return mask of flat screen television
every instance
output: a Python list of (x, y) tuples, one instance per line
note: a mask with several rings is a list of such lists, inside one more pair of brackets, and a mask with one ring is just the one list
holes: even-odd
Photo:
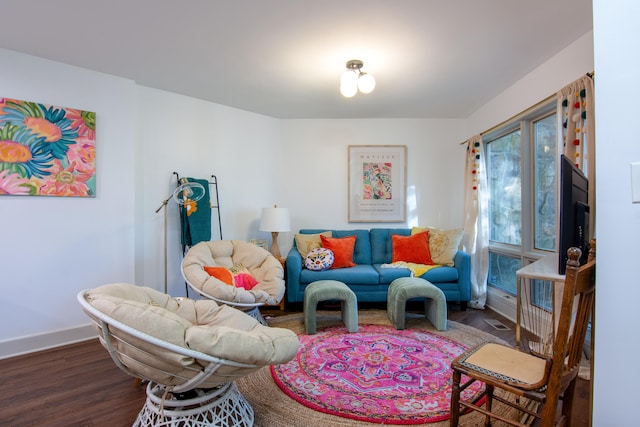
[(579, 247), (582, 251), (581, 264), (586, 263), (589, 247), (589, 216), (588, 193), (588, 180), (582, 171), (566, 155), (561, 155), (560, 163), (559, 228), (558, 259), (558, 273), (564, 275), (566, 270), (567, 250), (571, 247)]

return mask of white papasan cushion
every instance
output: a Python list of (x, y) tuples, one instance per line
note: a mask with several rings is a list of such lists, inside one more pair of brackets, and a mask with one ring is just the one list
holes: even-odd
[[(284, 271), (281, 263), (266, 250), (252, 243), (239, 240), (202, 241), (189, 249), (182, 262), (182, 269), (186, 280), (193, 286), (201, 290), (206, 294), (220, 300), (247, 304), (260, 303), (271, 305), (278, 305), (285, 293), (284, 276)], [(237, 264), (245, 266), (259, 283), (250, 290), (228, 285), (205, 272), (204, 266), (217, 266), (229, 268)]]
[(203, 325), (194, 325), (186, 331), (185, 340), (188, 346), (193, 349), (208, 354), (212, 354), (218, 357), (245, 363), (263, 366), (288, 362), (294, 357), (298, 349), (298, 340), (296, 334), (288, 329), (264, 326), (255, 319), (236, 309), (222, 305), (220, 309), (202, 316), (201, 320), (208, 318), (211, 323)]
[[(224, 366), (204, 385), (213, 386), (255, 370), (262, 366), (287, 362), (294, 357), (298, 349), (298, 340), (292, 330), (263, 326), (255, 319), (238, 310), (207, 300), (194, 300), (186, 298), (174, 298), (153, 289), (127, 284), (119, 283), (99, 287), (90, 291), (87, 299), (94, 307), (111, 317), (135, 329), (164, 341), (220, 358), (259, 366), (256, 368), (241, 368)], [(144, 377), (165, 384), (179, 384), (184, 381), (177, 379), (176, 373), (188, 378), (195, 374), (193, 368), (200, 369), (200, 364), (192, 358), (159, 348), (140, 340), (136, 340), (136, 345), (140, 350), (123, 345), (119, 350), (135, 359), (141, 358), (156, 368), (150, 369), (132, 360), (126, 361), (132, 369), (142, 372)], [(167, 373), (158, 373), (162, 369)]]
[[(188, 328), (192, 326), (191, 322), (174, 313), (178, 306), (177, 301), (167, 295), (151, 289), (128, 284), (119, 283), (98, 287), (88, 292), (87, 301), (101, 312), (126, 325), (159, 339), (185, 348), (184, 336)], [(118, 340), (112, 340), (112, 344), (122, 353), (128, 356), (121, 361), (139, 376), (163, 384), (175, 385), (185, 382), (179, 377), (190, 378), (202, 368), (194, 359), (169, 350), (162, 349), (143, 339), (128, 337), (134, 346), (125, 344)], [(112, 333), (118, 336), (123, 333), (112, 329)]]

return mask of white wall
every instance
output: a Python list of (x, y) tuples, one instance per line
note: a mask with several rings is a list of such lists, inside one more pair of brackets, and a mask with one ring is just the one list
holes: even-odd
[[(136, 217), (136, 246), (138, 250), (136, 283), (162, 290), (164, 281), (163, 254), (163, 212), (154, 212), (176, 187), (176, 177), (172, 175), (175, 170), (181, 176), (209, 179), (213, 175), (217, 176), (223, 238), (231, 239), (267, 238), (267, 233), (257, 232), (261, 208), (271, 206), (277, 195), (271, 171), (282, 169), (279, 142), (280, 121), (272, 118), (183, 96), (144, 87), (138, 87), (138, 138), (140, 157), (137, 170), (141, 185), (140, 204)], [(185, 295), (185, 286), (179, 268), (182, 259), (178, 207), (173, 201), (168, 206), (168, 292), (173, 295)], [(217, 213), (213, 210), (213, 239), (219, 239)]]
[[(112, 282), (128, 282), (163, 289), (163, 213), (154, 213), (176, 186), (173, 170), (184, 176), (206, 178), (215, 173), (219, 182), (223, 237), (229, 239), (267, 238), (267, 233), (257, 232), (260, 209), (273, 203), (275, 197), (273, 171), (280, 169), (280, 122), (272, 118), (153, 89), (137, 86), (134, 82), (0, 49), (0, 96), (96, 111), (97, 118), (97, 197), (92, 199), (1, 196), (0, 217), (3, 226), (0, 249), (1, 288), (0, 358), (70, 342), (94, 334), (75, 299), (79, 290)], [(177, 205), (171, 204), (168, 211), (169, 248), (168, 289), (172, 295), (185, 295), (185, 288), (179, 270), (181, 254)]]
[[(44, 337), (33, 337), (46, 332), (61, 331), (87, 323), (75, 299), (78, 291), (106, 282), (119, 280), (132, 281), (134, 274), (133, 237), (134, 223), (133, 211), (125, 208), (133, 204), (135, 193), (121, 190), (134, 180), (134, 158), (131, 152), (135, 146), (134, 129), (135, 98), (131, 81), (84, 70), (0, 49), (0, 96), (92, 111), (96, 112), (97, 124), (96, 148), (97, 156), (97, 185), (95, 198), (0, 196), (0, 221), (2, 225), (0, 251), (0, 317), (0, 355), (27, 350), (33, 343), (32, 337), (43, 347), (55, 344)], [(9, 342), (19, 337), (24, 338), (20, 343)]]
[(630, 163), (640, 161), (640, 146), (637, 129), (637, 107), (640, 60), (636, 54), (640, 29), (636, 23), (640, 14), (640, 3), (635, 0), (594, 0), (594, 32), (595, 72), (597, 181), (596, 192), (598, 211), (596, 318), (593, 426), (620, 426), (633, 424), (633, 409), (637, 403), (637, 385), (640, 381), (640, 372), (637, 368), (637, 356), (640, 351), (636, 328), (640, 323), (640, 312), (635, 305), (640, 299), (640, 289), (638, 277), (638, 243), (640, 239), (640, 204), (631, 204)]
[[(301, 228), (327, 228), (344, 229), (415, 225), (435, 226), (445, 228), (462, 227), (465, 148), (459, 144), (465, 137), (465, 121), (453, 119), (317, 119), (313, 120), (284, 120), (282, 124), (282, 154), (286, 168), (281, 172), (278, 185), (280, 200), (290, 207), (292, 231), (285, 236), (280, 244), (281, 250), (288, 250), (291, 246), (292, 233)], [(410, 202), (416, 200), (416, 210), (407, 211), (407, 223), (349, 223), (347, 201), (348, 173), (348, 145), (407, 145), (407, 192)]]
[(520, 80), (492, 99), (472, 114), (468, 119), (467, 125), (470, 135), (480, 133), (512, 117), (552, 95), (569, 83), (589, 72), (594, 71), (593, 52), (593, 32), (588, 32), (570, 45), (529, 73)]

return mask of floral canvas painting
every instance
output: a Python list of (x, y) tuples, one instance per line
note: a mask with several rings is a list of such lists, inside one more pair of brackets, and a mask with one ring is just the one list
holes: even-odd
[(94, 112), (5, 98), (0, 98), (0, 195), (64, 196), (87, 197), (95, 197), (96, 189), (96, 167), (95, 156), (96, 118)]

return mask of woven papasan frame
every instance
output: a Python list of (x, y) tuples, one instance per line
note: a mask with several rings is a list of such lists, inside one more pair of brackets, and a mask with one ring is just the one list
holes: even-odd
[(226, 426), (233, 427), (249, 427), (254, 425), (254, 410), (239, 391), (234, 383), (226, 383), (216, 388), (208, 390), (198, 389), (199, 396), (185, 399), (176, 399), (164, 386), (150, 382), (147, 386), (147, 398), (145, 403), (132, 427), (156, 427), (180, 425), (186, 427)]

